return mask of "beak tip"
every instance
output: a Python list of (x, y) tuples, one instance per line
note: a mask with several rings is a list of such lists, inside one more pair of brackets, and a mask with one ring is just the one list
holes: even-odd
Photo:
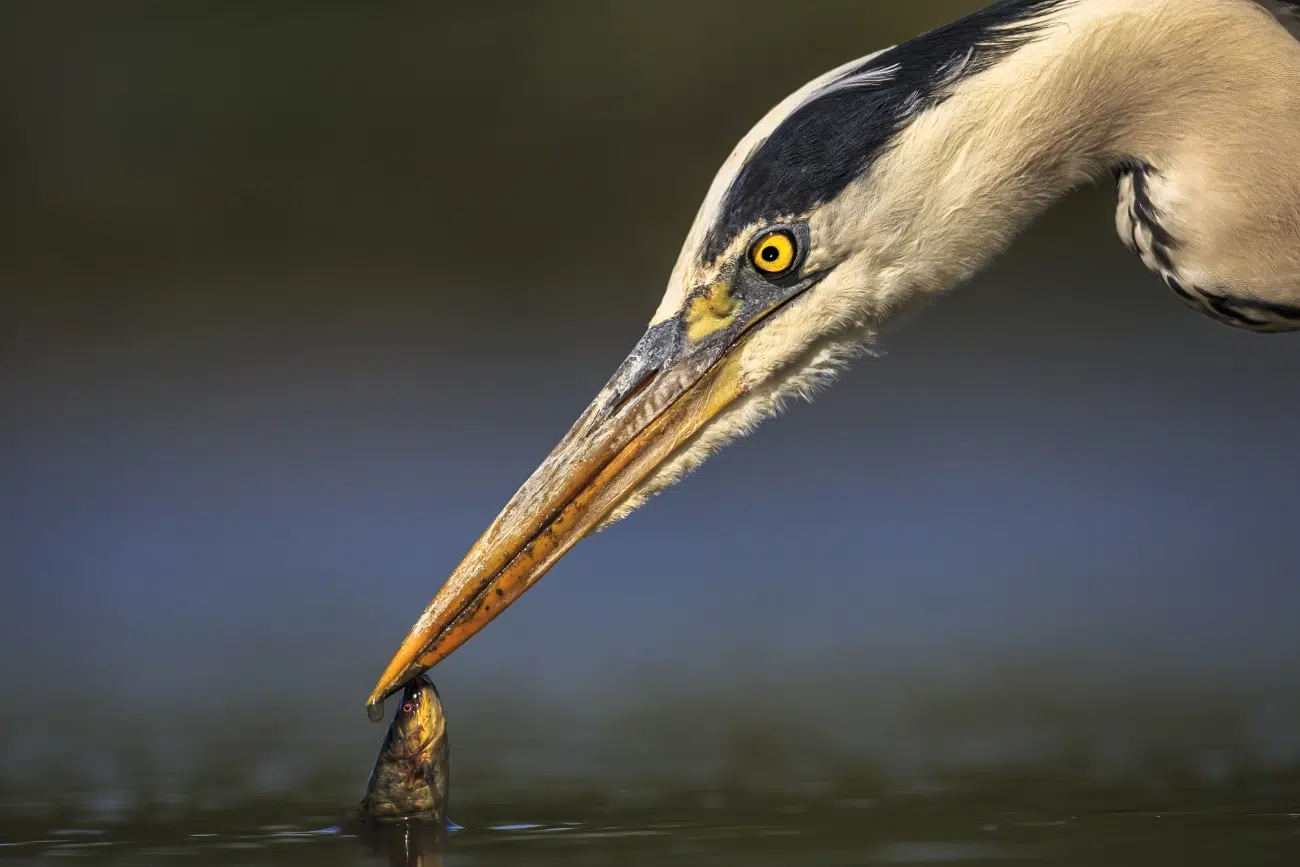
[(392, 695), (398, 692), (410, 682), (421, 676), (441, 656), (418, 655), (423, 645), (419, 642), (409, 638), (394, 656), (383, 674), (372, 690), (366, 702), (367, 716), (373, 722), (382, 721), (384, 713), (384, 702)]
[(366, 705), (367, 716), (371, 723), (375, 723), (382, 722), (384, 715), (384, 704), (382, 699), (377, 699), (373, 695)]

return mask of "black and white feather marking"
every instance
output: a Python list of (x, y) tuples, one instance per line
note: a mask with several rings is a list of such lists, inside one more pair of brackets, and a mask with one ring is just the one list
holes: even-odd
[(1124, 244), (1141, 258), (1144, 265), (1159, 276), (1182, 300), (1194, 309), (1230, 326), (1257, 332), (1286, 332), (1300, 329), (1300, 306), (1272, 303), (1225, 293), (1220, 287), (1199, 285), (1179, 270), (1174, 261), (1180, 243), (1162, 223), (1163, 212), (1151, 199), (1150, 180), (1157, 175), (1152, 167), (1144, 163), (1134, 163), (1118, 172), (1117, 230)]
[(1175, 271), (1171, 253), (1178, 247), (1178, 242), (1161, 223), (1162, 212), (1152, 202), (1149, 191), (1149, 179), (1154, 170), (1144, 163), (1136, 163), (1120, 170), (1117, 175), (1119, 201), (1117, 215), (1117, 229), (1124, 244), (1141, 258), (1145, 266), (1167, 281)]
[(999, 0), (986, 8), (902, 44), (870, 56), (829, 83), (790, 113), (754, 150), (729, 187), (702, 247), (702, 264), (710, 263), (729, 245), (736, 233), (750, 224), (803, 214), (835, 197), (853, 180), (863, 174), (914, 116), (942, 102), (957, 83), (984, 70), (1035, 38), (1043, 16), (1075, 0)]

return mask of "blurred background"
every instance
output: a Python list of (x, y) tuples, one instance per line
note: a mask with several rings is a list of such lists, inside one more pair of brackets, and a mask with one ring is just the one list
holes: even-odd
[[(979, 2), (591, 2), (438, 4), (4, 3), (0, 8), (0, 568), (0, 800), (8, 812), (224, 804), (290, 793), (344, 806), (358, 797), (383, 731), (362, 713), (367, 692), (409, 627), (463, 553), (624, 357), (651, 316), (699, 201), (730, 148), (770, 106), (817, 73), (970, 11)], [(454, 784), (461, 804), (569, 788), (623, 799), (684, 790), (856, 791), (1038, 780), (1042, 786), (1217, 786), (1300, 771), (1300, 546), (1296, 545), (1299, 342), (1232, 331), (1186, 309), (1116, 241), (1111, 184), (1067, 199), (982, 277), (913, 322), (812, 405), (799, 404), (630, 518), (580, 545), (538, 587), (435, 672), (450, 718)]]

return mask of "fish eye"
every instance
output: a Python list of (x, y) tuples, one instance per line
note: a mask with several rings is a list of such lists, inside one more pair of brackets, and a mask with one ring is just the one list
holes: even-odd
[(769, 276), (779, 276), (790, 270), (794, 264), (797, 252), (797, 243), (792, 233), (786, 230), (775, 230), (763, 234), (751, 245), (749, 255), (753, 266), (762, 273)]
[(405, 700), (402, 705), (402, 711), (408, 714), (412, 712), (414, 707), (413, 702), (409, 700)]

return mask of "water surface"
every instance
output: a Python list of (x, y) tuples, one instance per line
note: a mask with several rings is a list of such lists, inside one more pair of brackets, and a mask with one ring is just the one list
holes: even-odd
[(1138, 865), (1275, 865), (1300, 863), (1300, 791), (1276, 782), (1252, 786), (1066, 796), (1039, 785), (1012, 792), (912, 792), (883, 797), (757, 797), (719, 791), (659, 793), (648, 806), (618, 806), (607, 798), (537, 795), (514, 803), (474, 804), (454, 816), (463, 825), (440, 841), (426, 828), (392, 828), (373, 835), (342, 820), (343, 812), (312, 804), (281, 803), (94, 825), (72, 816), (10, 817), (0, 829), (0, 862), (26, 865), (73, 858), (83, 863), (126, 865), (200, 864), (433, 865), (553, 864), (787, 864)]

